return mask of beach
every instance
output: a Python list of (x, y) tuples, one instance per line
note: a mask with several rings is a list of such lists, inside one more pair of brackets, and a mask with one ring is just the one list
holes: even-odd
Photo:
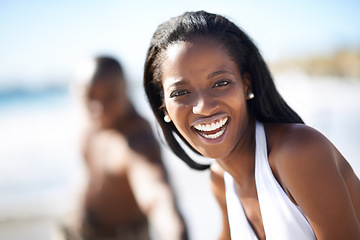
[[(0, 240), (62, 240), (57, 231), (57, 223), (64, 216), (74, 210), (75, 203), (84, 180), (85, 174), (78, 148), (79, 113), (72, 97), (65, 91), (61, 94), (45, 97), (32, 102), (25, 101), (21, 102), (1, 103), (0, 120)], [(345, 79), (337, 77), (311, 77), (301, 72), (293, 71), (275, 75), (274, 78), (280, 92), (291, 107), (301, 115), (307, 124), (317, 129), (330, 139), (349, 162), (359, 177), (360, 173), (360, 81), (355, 79)], [(180, 208), (184, 214), (192, 240), (216, 240), (220, 230), (221, 222), (220, 211), (210, 189), (209, 171), (196, 171), (189, 168), (167, 149), (163, 146), (163, 155)], [(156, 124), (146, 100), (140, 82), (130, 83), (130, 94), (139, 112), (150, 121), (157, 135)]]

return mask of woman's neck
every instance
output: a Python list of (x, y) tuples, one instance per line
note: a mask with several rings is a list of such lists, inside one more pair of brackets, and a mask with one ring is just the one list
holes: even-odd
[(217, 161), (222, 168), (226, 171), (230, 173), (233, 177), (236, 183), (240, 185), (247, 185), (248, 181), (253, 181), (254, 177), (255, 169), (255, 119), (249, 119), (248, 124), (238, 143), (230, 154), (226, 158), (222, 159), (217, 159)]

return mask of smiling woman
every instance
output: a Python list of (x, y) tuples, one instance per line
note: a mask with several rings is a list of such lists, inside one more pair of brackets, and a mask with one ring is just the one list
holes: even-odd
[(223, 230), (219, 239), (353, 239), (360, 239), (360, 182), (347, 161), (329, 140), (319, 132), (305, 125), (300, 116), (288, 106), (276, 89), (271, 74), (257, 48), (247, 35), (233, 23), (222, 16), (202, 11), (198, 12), (188, 12), (159, 26), (152, 39), (145, 64), (144, 87), (152, 109), (163, 131), (165, 138), (174, 153), (191, 167), (202, 171), (210, 166), (197, 163), (189, 157), (176, 139), (176, 135), (196, 153), (217, 160), (211, 165), (212, 190), (219, 203), (223, 216)]

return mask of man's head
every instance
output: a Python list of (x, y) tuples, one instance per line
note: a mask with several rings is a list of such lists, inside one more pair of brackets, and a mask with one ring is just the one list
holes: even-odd
[(108, 128), (114, 126), (115, 123), (126, 115), (130, 106), (128, 97), (126, 91), (126, 85), (122, 68), (119, 62), (110, 57), (100, 56), (85, 62), (80, 65), (78, 70), (77, 83), (90, 119), (98, 123), (104, 128)]

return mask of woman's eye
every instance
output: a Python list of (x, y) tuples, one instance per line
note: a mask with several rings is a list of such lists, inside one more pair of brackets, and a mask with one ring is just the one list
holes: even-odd
[(220, 87), (228, 85), (232, 82), (228, 80), (222, 80), (217, 82), (216, 82), (214, 86), (215, 87)]
[(176, 90), (174, 91), (170, 94), (171, 99), (173, 97), (178, 97), (186, 94), (189, 93), (187, 90)]

